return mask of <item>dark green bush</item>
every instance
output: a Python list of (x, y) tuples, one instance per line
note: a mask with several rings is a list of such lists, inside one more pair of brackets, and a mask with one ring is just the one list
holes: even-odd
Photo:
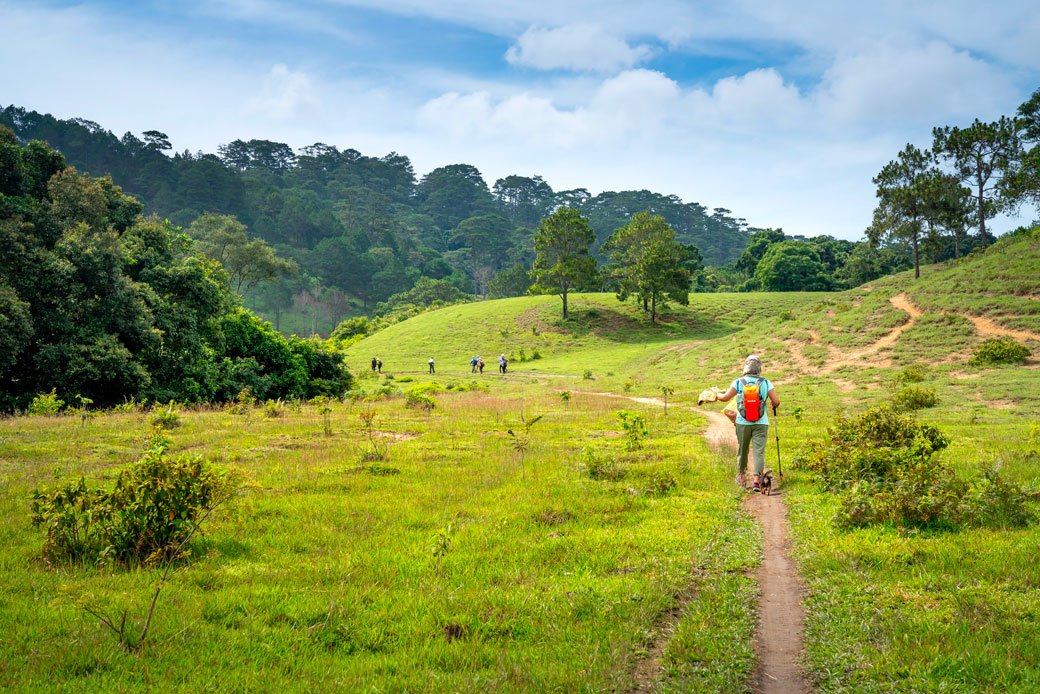
[(923, 367), (917, 364), (910, 364), (902, 369), (899, 374), (896, 375), (893, 380), (897, 386), (901, 386), (924, 381), (926, 375)]
[(190, 534), (195, 524), (208, 510), (232, 494), (238, 482), (235, 475), (218, 471), (202, 457), (171, 459), (166, 456), (168, 441), (157, 433), (144, 457), (120, 471), (113, 489), (89, 489), (83, 479), (52, 491), (37, 489), (32, 492), (31, 509), (31, 525), (47, 530), (42, 553), (48, 560), (98, 563), (119, 562), (128, 565), (159, 562), (171, 557)]
[(828, 438), (810, 442), (798, 455), (796, 460), (799, 465), (814, 471), (826, 487), (839, 490), (857, 481), (883, 481), (898, 477), (899, 471), (920, 462), (927, 462), (933, 453), (949, 446), (949, 439), (933, 426), (918, 423), (911, 417), (901, 415), (890, 407), (876, 406), (854, 417), (842, 416), (828, 432)]
[(990, 364), (1002, 364), (1006, 363), (1019, 364), (1024, 363), (1030, 355), (1029, 349), (1012, 338), (1004, 336), (987, 338), (977, 347), (968, 363), (972, 366), (984, 366)]
[(886, 407), (880, 405), (852, 418), (842, 417), (826, 439), (813, 441), (797, 455), (797, 465), (813, 470), (824, 487), (840, 492), (841, 507), (835, 520), (840, 527), (853, 528), (881, 524), (912, 528), (953, 529), (960, 527), (1019, 527), (1032, 522), (1034, 515), (1025, 502), (1025, 494), (1019, 487), (990, 469), (970, 482), (932, 461), (932, 454), (947, 447), (949, 440), (933, 426), (921, 424)]

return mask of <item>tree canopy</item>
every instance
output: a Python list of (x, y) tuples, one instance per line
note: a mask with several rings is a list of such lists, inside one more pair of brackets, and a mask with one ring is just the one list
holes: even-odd
[(595, 240), (595, 235), (587, 220), (574, 208), (562, 207), (544, 219), (540, 224), (535, 238), (534, 247), (537, 253), (532, 272), (537, 287), (544, 291), (551, 291), (560, 295), (563, 303), (563, 319), (568, 318), (568, 292), (575, 288), (583, 288), (593, 284), (597, 279), (596, 261), (590, 254), (590, 249)]

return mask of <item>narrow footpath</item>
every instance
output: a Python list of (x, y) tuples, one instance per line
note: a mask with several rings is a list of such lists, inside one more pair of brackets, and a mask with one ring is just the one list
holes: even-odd
[[(787, 531), (786, 506), (783, 501), (783, 484), (770, 495), (750, 494), (744, 499), (744, 507), (762, 527), (762, 560), (756, 577), (759, 588), (758, 615), (760, 619), (754, 643), (759, 663), (752, 683), (755, 692), (767, 694), (807, 694), (811, 690), (797, 663), (803, 647), (804, 612), (803, 605), (805, 589), (791, 555)], [(722, 455), (735, 455), (736, 440), (732, 423), (722, 413), (697, 409), (699, 413), (709, 418), (710, 424), (704, 435), (710, 446)]]

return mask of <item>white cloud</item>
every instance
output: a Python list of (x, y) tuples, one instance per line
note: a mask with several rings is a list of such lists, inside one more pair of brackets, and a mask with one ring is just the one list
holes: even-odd
[(607, 32), (600, 25), (580, 23), (554, 28), (532, 27), (526, 30), (508, 50), (505, 57), (509, 63), (543, 70), (562, 69), (581, 71), (585, 70), (607, 72), (630, 67), (650, 57), (654, 51), (648, 46), (642, 45), (632, 47), (623, 40)]
[(261, 92), (248, 101), (245, 108), (246, 113), (259, 115), (278, 121), (296, 120), (300, 119), (311, 120), (317, 118), (321, 111), (321, 101), (312, 84), (310, 77), (304, 73), (290, 71), (285, 64), (275, 64), (267, 77), (264, 81)]
[(992, 65), (962, 50), (956, 50), (944, 42), (932, 41), (922, 45), (897, 45), (889, 41), (866, 45), (842, 55), (822, 75), (819, 91), (820, 109), (827, 115), (842, 121), (878, 121), (886, 123), (933, 123), (959, 117), (988, 117), (998, 105), (1014, 100), (1016, 91), (1007, 76)]
[(698, 127), (710, 127), (747, 132), (762, 129), (785, 128), (805, 124), (805, 118), (809, 115), (801, 94), (796, 86), (785, 83), (781, 75), (773, 68), (754, 70), (743, 75), (723, 78), (715, 83), (710, 93), (704, 90), (695, 90), (687, 97), (691, 125)]

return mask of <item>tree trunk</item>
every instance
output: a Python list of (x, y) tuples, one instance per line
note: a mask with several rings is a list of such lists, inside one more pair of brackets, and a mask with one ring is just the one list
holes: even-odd
[(954, 231), (955, 253), (955, 258), (960, 259), (959, 244), (960, 229), (955, 227)]
[(651, 323), (654, 324), (656, 323), (656, 295), (653, 295), (651, 299)]
[(648, 301), (645, 295), (642, 299), (642, 303), (643, 311), (646, 312), (648, 311)]
[(276, 331), (280, 332), (280, 307), (275, 306), (275, 315)]
[(562, 293), (563, 305), (563, 319), (568, 319), (568, 306), (567, 287), (565, 286)]
[(912, 236), (913, 253), (915, 274), (915, 280), (920, 277), (919, 265), (918, 242), (918, 231), (915, 229)]
[(984, 204), (984, 183), (982, 177), (982, 164), (980, 160), (977, 164), (977, 173), (979, 184), (978, 207), (979, 224), (982, 246), (984, 250), (987, 244), (986, 239)]

